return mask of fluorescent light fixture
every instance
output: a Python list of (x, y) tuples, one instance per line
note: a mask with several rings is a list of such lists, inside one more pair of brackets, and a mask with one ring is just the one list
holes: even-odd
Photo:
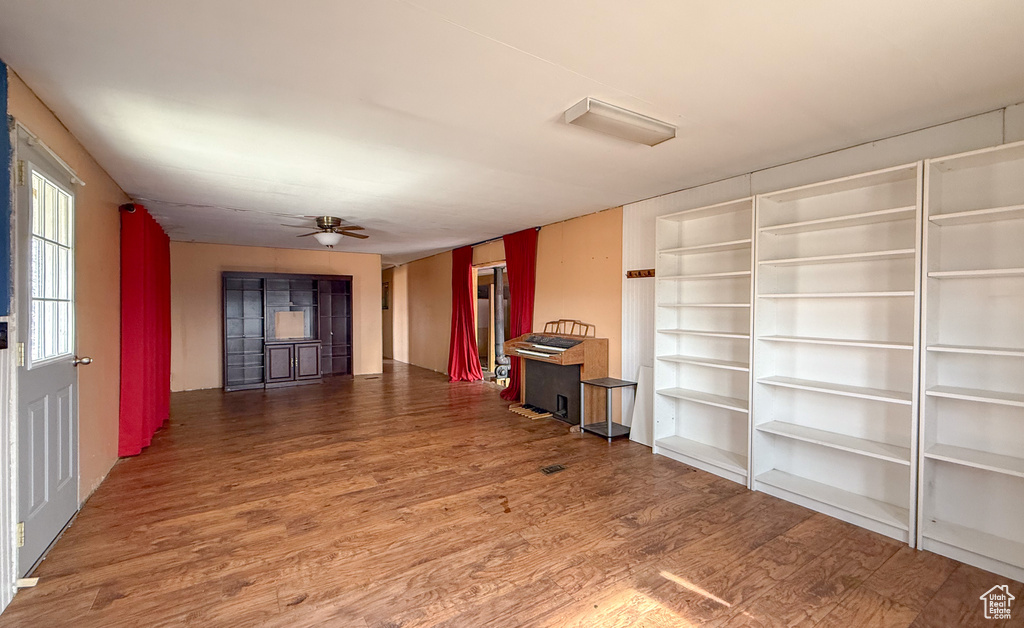
[(330, 248), (339, 243), (342, 238), (341, 234), (330, 231), (326, 232), (319, 232), (314, 234), (313, 236), (320, 244)]
[(565, 112), (565, 122), (638, 143), (653, 146), (675, 137), (677, 131), (674, 126), (626, 109), (587, 97), (576, 104)]

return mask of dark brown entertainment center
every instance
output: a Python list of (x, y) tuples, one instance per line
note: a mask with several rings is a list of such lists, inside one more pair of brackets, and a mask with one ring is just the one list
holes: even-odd
[(324, 375), (352, 375), (353, 346), (352, 341), (352, 276), (342, 275), (286, 274), (280, 273), (224, 272), (222, 276), (224, 332), (224, 387), (226, 391), (299, 385), (320, 382)]

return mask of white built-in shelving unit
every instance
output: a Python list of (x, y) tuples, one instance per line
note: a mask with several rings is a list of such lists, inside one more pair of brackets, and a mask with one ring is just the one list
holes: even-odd
[(918, 163), (757, 196), (753, 369), (752, 487), (912, 544), (916, 541), (917, 411), (922, 165)]
[(743, 484), (748, 485), (750, 358), (753, 235), (753, 198), (739, 200), (665, 215), (657, 219), (655, 398), (654, 452), (661, 454)]
[(1024, 141), (906, 165), (663, 216), (657, 219), (655, 452), (880, 533), (1024, 582)]
[(926, 161), (925, 179), (924, 298), (920, 475), (919, 546), (1024, 582), (1024, 142)]

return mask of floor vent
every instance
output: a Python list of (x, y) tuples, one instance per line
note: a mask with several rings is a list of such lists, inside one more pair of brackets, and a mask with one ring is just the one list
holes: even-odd
[(540, 471), (546, 475), (550, 475), (564, 470), (567, 468), (561, 464), (556, 464), (541, 468)]

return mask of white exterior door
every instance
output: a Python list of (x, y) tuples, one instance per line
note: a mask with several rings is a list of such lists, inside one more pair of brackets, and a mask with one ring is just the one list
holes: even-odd
[(78, 408), (77, 379), (75, 368), (74, 247), (74, 197), (72, 188), (59, 182), (68, 178), (52, 168), (23, 141), (19, 147), (16, 225), (18, 341), (23, 343), (23, 360), (18, 372), (18, 521), (23, 523), (24, 545), (19, 549), (18, 571), (23, 576), (29, 573), (78, 510)]

